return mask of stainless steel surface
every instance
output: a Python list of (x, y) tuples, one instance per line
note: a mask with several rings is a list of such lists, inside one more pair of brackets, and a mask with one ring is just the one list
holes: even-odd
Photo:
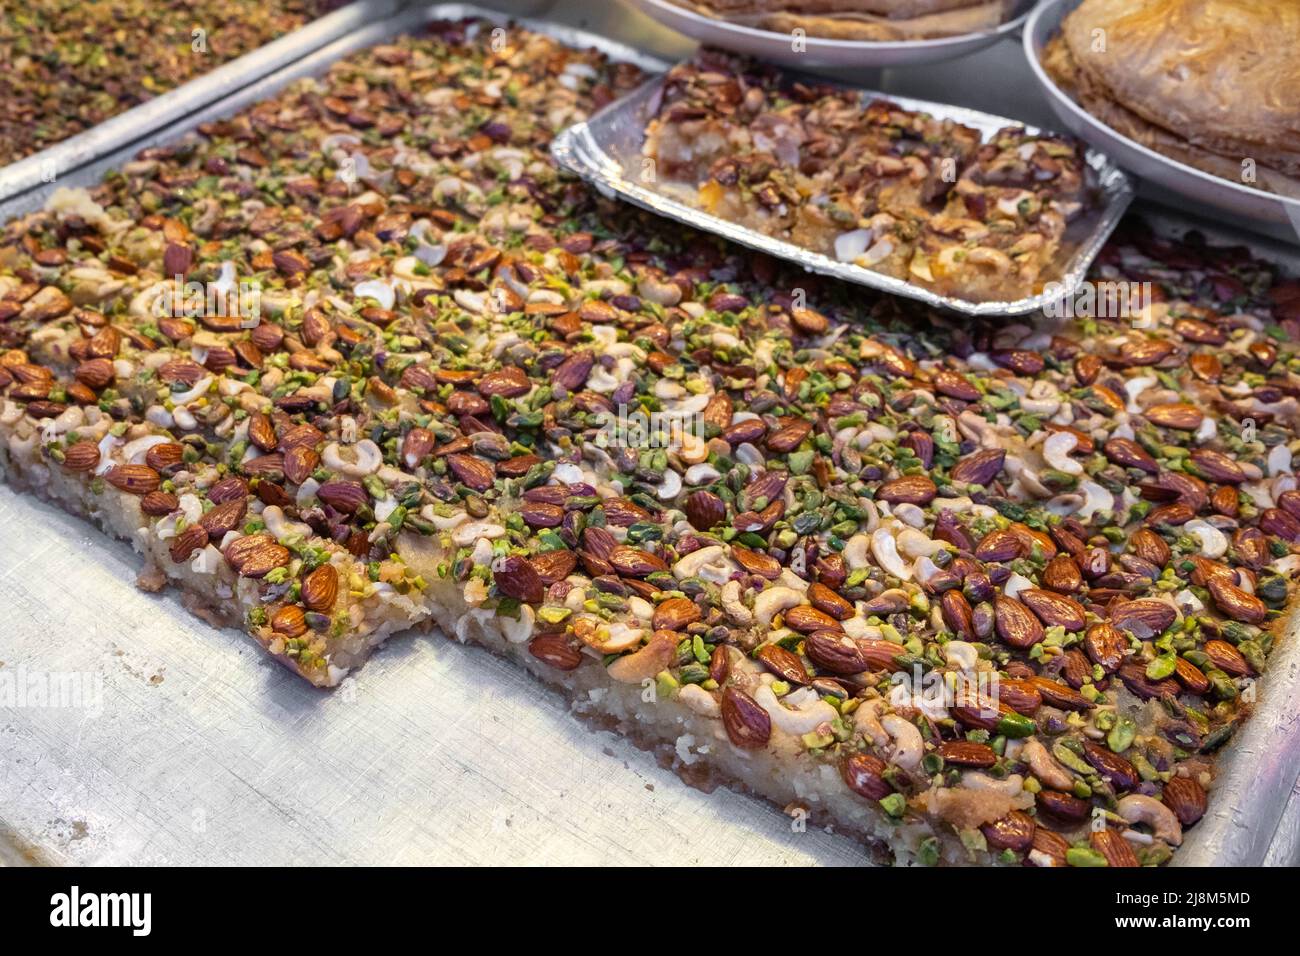
[[(855, 842), (813, 828), (804, 832), (774, 806), (724, 790), (707, 795), (690, 788), (619, 737), (591, 730), (571, 717), (562, 701), (505, 661), (426, 633), (398, 636), (334, 693), (315, 690), (272, 662), (244, 634), (214, 628), (187, 613), (174, 591), (152, 596), (131, 586), (140, 563), (127, 545), (107, 540), (89, 525), (0, 486), (0, 603), (6, 618), (0, 633), (0, 864), (29, 863), (344, 863), (844, 865), (867, 862)], [(1241, 758), (1240, 782), (1215, 794), (1212, 816), (1191, 831), (1181, 857), (1257, 861), (1275, 830), (1268, 862), (1293, 863), (1300, 855), (1300, 798), (1282, 810), (1286, 766), (1300, 769), (1291, 739), (1300, 685), (1295, 661), (1300, 642), (1287, 640), (1262, 687), (1259, 709), (1241, 739), (1270, 769)], [(207, 118), (228, 113), (347, 53), (412, 27), (426, 16), (420, 11), (377, 24), (154, 137), (165, 140)], [(568, 2), (557, 9), (569, 24), (590, 16), (591, 6)], [(1185, 222), (1159, 210), (1141, 209), (1166, 229)], [(1264, 752), (1252, 745), (1252, 733), (1286, 749)], [(1270, 794), (1244, 793), (1258, 777)], [(469, 12), (460, 6), (438, 8), (446, 16)], [(1260, 252), (1278, 257), (1284, 251), (1257, 243)], [(1202, 847), (1217, 826), (1223, 837)]]
[(1024, 33), (1025, 54), (1040, 89), (1062, 124), (1076, 135), (1112, 156), (1122, 165), (1136, 174), (1198, 203), (1212, 206), (1261, 222), (1300, 230), (1300, 201), (1258, 190), (1242, 183), (1230, 181), (1176, 161), (1125, 136), (1091, 115), (1053, 82), (1040, 64), (1042, 51), (1065, 17), (1080, 0), (1048, 0), (1031, 14)]
[(704, 15), (670, 0), (624, 0), (648, 16), (700, 42), (797, 68), (883, 67), (888, 66), (927, 65), (967, 55), (997, 42), (1001, 38), (1018, 34), (1035, 0), (1020, 0), (1013, 10), (1013, 16), (993, 29), (934, 39), (906, 41), (860, 41), (809, 36), (800, 37), (797, 43), (791, 33), (776, 32)]
[[(1060, 272), (1044, 278), (1057, 284), (1054, 291), (1012, 301), (976, 302), (938, 294), (924, 287), (819, 253), (704, 212), (651, 176), (644, 176), (643, 133), (660, 98), (662, 79), (657, 77), (588, 119), (563, 131), (553, 142), (551, 152), (559, 164), (603, 190), (658, 214), (803, 266), (805, 269), (969, 315), (1018, 315), (1036, 311), (1075, 292), (1084, 280), (1091, 263), (1123, 215), (1134, 194), (1127, 176), (1098, 152), (1090, 150), (1086, 156), (1099, 184), (1098, 208), (1085, 215), (1069, 232), (1070, 250)], [(1015, 121), (969, 109), (893, 95), (889, 97), (905, 108), (922, 111), (979, 129), (986, 139)], [(862, 91), (864, 101), (882, 95), (872, 91)]]
[(358, 0), (350, 5), (330, 13), (247, 54), (65, 140), (0, 169), (0, 201), (48, 184), (52, 177), (60, 183), (72, 171), (150, 133), (173, 124), (199, 108), (213, 102), (294, 61), (353, 30), (388, 16), (399, 6), (399, 0)]

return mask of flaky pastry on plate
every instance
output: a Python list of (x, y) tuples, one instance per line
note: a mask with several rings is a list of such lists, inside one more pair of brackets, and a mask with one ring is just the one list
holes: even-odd
[(1042, 62), (1051, 77), (1095, 117), (1137, 142), (1179, 162), (1229, 180), (1285, 196), (1300, 197), (1300, 58), (1295, 54), (1300, 38), (1300, 1), (1265, 3), (1241, 0), (1085, 0), (1063, 22), (1061, 33), (1048, 44)]

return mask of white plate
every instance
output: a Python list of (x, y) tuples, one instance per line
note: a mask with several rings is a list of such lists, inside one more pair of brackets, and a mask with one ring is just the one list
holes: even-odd
[(980, 50), (1017, 31), (1026, 19), (1033, 0), (1025, 0), (1016, 6), (1020, 14), (992, 30), (931, 40), (874, 42), (805, 37), (801, 52), (795, 52), (790, 35), (736, 24), (707, 16), (665, 0), (626, 0), (629, 4), (661, 23), (700, 42), (782, 65), (804, 69), (832, 67), (857, 68), (884, 67), (931, 63), (960, 57)]
[(1064, 126), (1079, 137), (1114, 158), (1119, 164), (1146, 180), (1199, 202), (1252, 220), (1293, 226), (1300, 233), (1300, 201), (1264, 192), (1210, 174), (1171, 159), (1123, 135), (1094, 117), (1055, 84), (1040, 64), (1041, 53), (1067, 13), (1078, 6), (1079, 0), (1049, 0), (1031, 13), (1024, 33), (1024, 46), (1027, 59), (1049, 103)]

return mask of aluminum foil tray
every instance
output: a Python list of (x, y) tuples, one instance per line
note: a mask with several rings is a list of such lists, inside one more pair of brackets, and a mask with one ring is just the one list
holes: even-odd
[[(921, 286), (819, 253), (704, 212), (687, 201), (667, 183), (642, 181), (644, 130), (659, 100), (664, 78), (657, 77), (583, 121), (563, 131), (552, 143), (551, 153), (559, 164), (611, 196), (616, 196), (655, 213), (800, 265), (809, 270), (968, 315), (1019, 315), (1036, 311), (1079, 290), (1090, 266), (1133, 198), (1134, 188), (1128, 176), (1102, 154), (1088, 149), (1085, 158), (1096, 174), (1099, 187), (1097, 207), (1071, 225), (1062, 248), (1059, 273), (1046, 277), (1055, 286), (1052, 292), (1012, 301), (974, 301), (940, 295)], [(908, 109), (922, 111), (976, 128), (986, 137), (1017, 121), (982, 112), (913, 98), (862, 90), (863, 102), (883, 97)], [(1024, 126), (1032, 134), (1040, 131), (1034, 126)]]
[[(817, 828), (804, 828), (767, 803), (723, 789), (707, 795), (691, 788), (621, 737), (593, 730), (571, 716), (563, 700), (516, 667), (487, 653), (426, 632), (394, 637), (346, 684), (332, 692), (318, 691), (273, 662), (240, 631), (213, 628), (185, 610), (176, 591), (150, 595), (132, 586), (141, 563), (128, 545), (107, 539), (85, 522), (0, 484), (0, 723), (0, 864), (494, 864), (861, 865), (868, 858), (857, 842)], [(1288, 633), (1273, 654), (1254, 715), (1222, 755), (1220, 781), (1205, 819), (1190, 831), (1175, 861), (1185, 865), (1293, 863), (1300, 859), (1300, 796), (1288, 803), (1300, 766), (1300, 641)], [(152, 137), (67, 177), (61, 185), (88, 185), (143, 146), (173, 140), (199, 123), (229, 114), (359, 49), (417, 29), (428, 19), (499, 15), (456, 3), (418, 10), (375, 23)], [(618, 43), (565, 27), (527, 21), (527, 26), (656, 70), (665, 65)], [(52, 186), (0, 204), (0, 220), (41, 205)], [(1300, 273), (1300, 256), (1255, 242), (1256, 251)], [(1187, 219), (1143, 210), (1163, 230), (1187, 228)], [(1242, 242), (1241, 237), (1198, 224), (1215, 242)]]
[(402, 0), (357, 0), (263, 46), (65, 140), (0, 168), (0, 201), (40, 187), (54, 179), (65, 182), (65, 175), (146, 135), (180, 121), (198, 109), (232, 93), (352, 31), (391, 14)]

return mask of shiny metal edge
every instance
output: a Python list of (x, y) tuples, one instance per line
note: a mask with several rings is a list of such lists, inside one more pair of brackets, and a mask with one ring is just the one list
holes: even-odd
[[(1300, 700), (1300, 642), (1293, 633), (1300, 625), (1298, 611), (1271, 657), (1269, 669), (1261, 681), (1260, 701), (1249, 721), (1218, 757), (1218, 780), (1206, 818), (1192, 830), (1174, 862), (1186, 866), (1229, 865), (1260, 865), (1267, 851), (1269, 860), (1294, 860), (1300, 849), (1300, 832), (1290, 833), (1295, 846), (1269, 848), (1300, 768), (1300, 708), (1290, 704)], [(148, 142), (132, 144), (65, 179), (60, 185), (88, 185), (143, 146), (169, 141), (211, 119), (227, 115), (268, 96), (297, 79), (320, 72), (338, 58), (408, 31), (431, 19), (477, 16), (499, 23), (510, 21), (547, 33), (567, 43), (589, 45), (620, 59), (619, 51), (630, 51), (638, 64), (650, 69), (664, 69), (668, 64), (592, 33), (519, 18), (464, 4), (443, 4), (399, 13), (336, 42), (158, 133)], [(1201, 229), (1211, 241), (1241, 243), (1300, 274), (1300, 261), (1293, 249), (1162, 208), (1141, 203), (1134, 211), (1164, 230)], [(0, 219), (39, 207), (54, 185), (0, 203)], [(32, 861), (25, 851), (7, 858), (9, 864)], [(891, 97), (903, 105), (916, 101), (901, 97)]]
[[(973, 316), (1014, 316), (1033, 312), (1076, 292), (1086, 278), (1089, 267), (1119, 222), (1136, 192), (1130, 178), (1104, 155), (1089, 148), (1085, 157), (1097, 176), (1101, 203), (1090, 215), (1090, 227), (1085, 236), (1070, 239), (1074, 249), (1061, 274), (1050, 279), (1058, 284), (1054, 291), (1012, 301), (972, 301), (941, 295), (897, 278), (851, 264), (708, 214), (666, 193), (633, 180), (626, 163), (640, 160), (641, 132), (650, 117), (650, 107), (662, 85), (663, 77), (654, 77), (628, 95), (603, 108), (587, 120), (565, 129), (552, 141), (551, 154), (560, 165), (610, 195), (617, 196), (647, 210), (804, 267), (808, 271), (827, 275), (941, 308)], [(863, 98), (883, 97), (908, 109), (919, 110), (977, 128), (986, 136), (1005, 126), (1022, 126), (1032, 134), (1041, 129), (980, 111), (868, 90), (859, 90)]]
[[(1081, 0), (1044, 0), (1029, 15), (1022, 37), (1025, 57), (1045, 99), (1063, 124), (1073, 120), (1071, 128), (1075, 135), (1085, 139), (1101, 138), (1114, 140), (1117, 148), (1121, 146), (1133, 155), (1165, 171), (1165, 175), (1181, 181), (1181, 186), (1158, 181), (1150, 173), (1133, 175), (1152, 185), (1170, 192), (1169, 201), (1184, 201), (1213, 206), (1245, 219), (1247, 228), (1262, 229), (1292, 228), (1290, 235), (1300, 231), (1300, 200), (1255, 189), (1175, 160), (1120, 132), (1093, 115), (1055, 83), (1042, 64), (1042, 52), (1065, 18)], [(1187, 194), (1193, 183), (1222, 195), (1223, 199), (1210, 203)]]
[(39, 210), (57, 187), (89, 187), (99, 182), (104, 174), (130, 160), (141, 149), (173, 142), (203, 123), (223, 118), (273, 95), (296, 80), (324, 73), (333, 62), (367, 47), (414, 30), (433, 20), (475, 17), (503, 25), (511, 23), (546, 34), (569, 46), (594, 48), (615, 60), (630, 62), (650, 72), (662, 72), (670, 66), (666, 61), (639, 51), (630, 46), (584, 30), (511, 15), (471, 4), (449, 3), (418, 6), (392, 12), (392, 0), (383, 0), (381, 9), (388, 8), (387, 14), (377, 12), (366, 25), (298, 58), (250, 84), (200, 108), (177, 121), (120, 145), (54, 182), (6, 198), (0, 193), (0, 221)]
[[(922, 65), (966, 55), (986, 44), (1020, 32), (1036, 5), (1037, 0), (1022, 0), (1013, 9), (1015, 15), (991, 28), (967, 33), (920, 40), (870, 41), (814, 36), (805, 36), (803, 54), (811, 62), (827, 56), (845, 56), (862, 57), (861, 65), (874, 65), (873, 55), (883, 55), (890, 58), (879, 65)], [(715, 26), (751, 40), (764, 41), (770, 39), (788, 46), (790, 38), (785, 34), (730, 21), (721, 17), (711, 17), (692, 8), (680, 6), (671, 0), (626, 0), (651, 19), (695, 39), (695, 35), (681, 30), (678, 22), (689, 22), (697, 29), (702, 26)], [(827, 63), (833, 66), (837, 59)]]
[[(1300, 819), (1300, 796), (1295, 791), (1300, 774), (1300, 602), (1294, 602), (1288, 617), (1277, 633), (1275, 647), (1256, 689), (1258, 699), (1247, 722), (1216, 756), (1216, 783), (1211, 792), (1207, 815), (1189, 832), (1184, 846), (1174, 857), (1173, 866), (1251, 866), (1300, 864), (1300, 825), (1286, 825), (1286, 818)], [(1290, 276), (1300, 277), (1300, 253), (1295, 246), (1247, 231), (1227, 228), (1221, 222), (1142, 201), (1132, 210), (1159, 232), (1180, 234), (1192, 228), (1200, 231), (1213, 243), (1246, 246), (1252, 254), (1280, 265)]]
[(50, 171), (59, 181), (69, 173), (153, 131), (183, 119), (197, 109), (222, 98), (358, 28), (392, 14), (400, 5), (401, 0), (357, 0), (351, 3), (158, 96), (34, 154), (0, 168), (0, 201), (45, 185)]

